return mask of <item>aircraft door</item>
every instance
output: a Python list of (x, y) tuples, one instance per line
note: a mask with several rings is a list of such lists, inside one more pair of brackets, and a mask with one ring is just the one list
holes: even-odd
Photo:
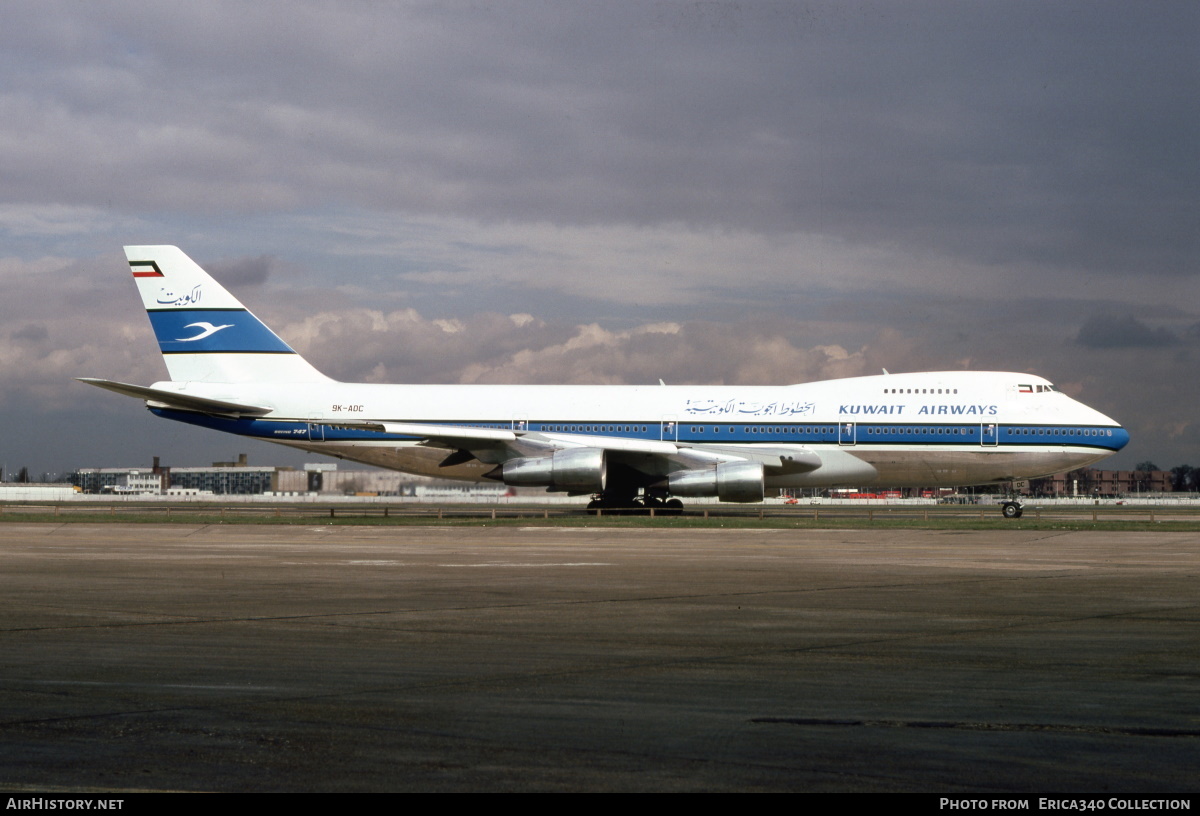
[(985, 447), (998, 446), (999, 432), (999, 426), (994, 423), (981, 423), (980, 436), (980, 444)]
[(320, 421), (323, 417), (317, 414), (312, 414), (309, 418), (307, 425), (307, 438), (311, 441), (324, 441), (324, 426)]
[(678, 425), (676, 415), (663, 415), (660, 425), (660, 439), (664, 441), (678, 441)]
[(850, 422), (843, 422), (838, 424), (839, 444), (843, 446), (852, 446), (856, 444), (856, 423)]

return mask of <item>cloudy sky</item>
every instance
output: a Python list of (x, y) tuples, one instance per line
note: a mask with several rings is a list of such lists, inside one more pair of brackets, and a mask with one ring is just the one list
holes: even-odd
[(211, 270), (294, 346), (335, 379), (381, 382), (782, 383), (892, 371), (982, 369), (1036, 372), (1129, 427), (1134, 440), (1111, 466), (1200, 464), (1200, 48), (1200, 4), (1188, 2), (676, 2), (482, 2), (70, 2), (5, 0), (0, 38), (0, 411), (6, 427), (0, 465), (40, 472), (87, 466), (206, 463), (247, 451), (254, 463), (299, 463), (288, 451), (154, 419), (136, 402), (73, 382), (80, 375), (148, 384), (166, 376), (121, 253), (122, 244), (175, 244)]

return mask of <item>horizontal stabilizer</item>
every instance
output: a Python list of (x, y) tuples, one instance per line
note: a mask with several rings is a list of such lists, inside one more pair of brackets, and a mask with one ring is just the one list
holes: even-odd
[(261, 416), (271, 412), (274, 408), (248, 405), (190, 395), (159, 389), (93, 378), (77, 378), (78, 381), (130, 397), (139, 398), (156, 404), (156, 406), (203, 413), (232, 416)]

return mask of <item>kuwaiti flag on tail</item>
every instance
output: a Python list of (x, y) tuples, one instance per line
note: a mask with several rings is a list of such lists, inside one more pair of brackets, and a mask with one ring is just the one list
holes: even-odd
[(156, 262), (152, 260), (142, 261), (131, 261), (129, 263), (132, 273), (135, 278), (151, 277), (163, 277), (163, 273), (159, 268)]

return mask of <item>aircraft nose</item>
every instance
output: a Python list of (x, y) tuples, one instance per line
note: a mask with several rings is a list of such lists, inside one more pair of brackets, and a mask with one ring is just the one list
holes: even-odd
[(1127, 430), (1114, 419), (1093, 408), (1079, 403), (1090, 416), (1091, 422), (1104, 429), (1101, 433), (1103, 438), (1102, 447), (1115, 452), (1125, 447), (1130, 442), (1130, 435)]

